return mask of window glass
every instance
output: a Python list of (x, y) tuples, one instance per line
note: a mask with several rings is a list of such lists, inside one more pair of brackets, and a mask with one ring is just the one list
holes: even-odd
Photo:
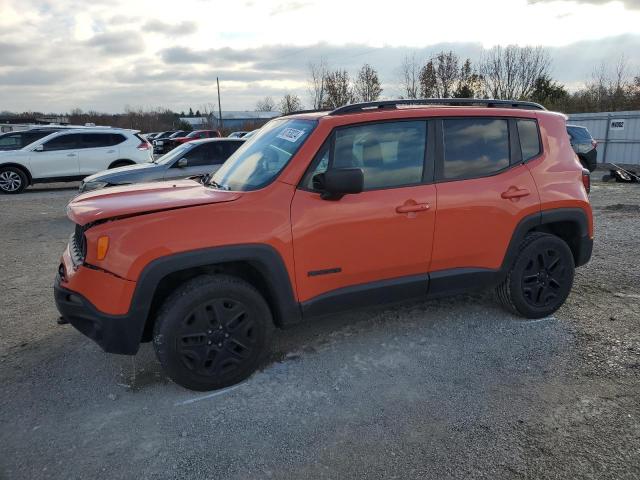
[(517, 120), (517, 124), (522, 154), (522, 160), (525, 161), (537, 156), (541, 151), (538, 132), (537, 122), (534, 120)]
[(112, 144), (111, 135), (109, 134), (93, 133), (88, 134), (82, 134), (83, 148), (96, 148), (108, 146)]
[(230, 157), (240, 146), (242, 146), (243, 142), (235, 141), (229, 141), (225, 142), (222, 142), (224, 151), (223, 156), (222, 162), (226, 161), (226, 159)]
[(389, 122), (343, 128), (336, 131), (334, 153), (331, 168), (362, 168), (364, 176), (364, 190), (416, 184), (422, 181), (425, 154), (426, 136), (426, 121), (406, 121), (404, 122)]
[(197, 146), (188, 152), (184, 157), (188, 159), (188, 166), (200, 166), (213, 165), (222, 163), (223, 151), (222, 146), (217, 142), (212, 143), (207, 143)]
[(306, 175), (302, 183), (302, 187), (309, 190), (313, 190), (313, 177), (317, 174), (326, 172), (329, 164), (329, 147), (330, 143), (328, 140), (321, 149), (316, 155), (312, 163), (312, 167), (311, 168)]
[(317, 125), (318, 121), (286, 118), (271, 121), (261, 128), (251, 140), (243, 144), (223, 165), (212, 177), (211, 182), (225, 189), (243, 191), (256, 190), (268, 184), (276, 178), (306, 140)]
[(65, 134), (51, 139), (43, 144), (44, 150), (47, 151), (62, 150), (75, 149), (79, 147), (81, 134)]
[(444, 158), (443, 175), (445, 179), (480, 177), (496, 172), (509, 166), (509, 145), (508, 124), (506, 120), (486, 118), (443, 119)]
[(0, 148), (8, 149), (9, 148), (20, 148), (21, 144), (21, 138), (20, 134), (10, 134), (12, 135), (7, 135), (0, 137)]
[(23, 147), (28, 145), (44, 137), (49, 135), (54, 132), (48, 131), (39, 131), (37, 132), (31, 132), (25, 133), (22, 141), (22, 145)]

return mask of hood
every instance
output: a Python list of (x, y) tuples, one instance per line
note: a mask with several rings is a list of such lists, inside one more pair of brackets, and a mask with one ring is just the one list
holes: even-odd
[(116, 177), (122, 174), (126, 174), (130, 172), (139, 172), (141, 173), (146, 170), (154, 169), (159, 167), (159, 165), (151, 162), (142, 163), (123, 166), (102, 171), (89, 176), (83, 179), (84, 182), (97, 181), (103, 181), (112, 177)]
[(187, 207), (233, 201), (240, 197), (242, 193), (226, 191), (204, 186), (197, 181), (189, 180), (170, 181), (121, 186), (87, 192), (76, 197), (67, 205), (67, 215), (76, 224), (83, 225), (100, 220), (118, 217), (124, 217), (153, 212)]

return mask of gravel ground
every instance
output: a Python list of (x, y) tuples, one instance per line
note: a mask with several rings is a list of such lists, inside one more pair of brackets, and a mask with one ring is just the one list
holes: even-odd
[(208, 394), (189, 392), (168, 381), (162, 374), (149, 344), (134, 358), (106, 354), (70, 326), (57, 326), (51, 287), (59, 256), (73, 227), (64, 215), (64, 206), (75, 190), (64, 185), (33, 189), (20, 196), (0, 196), (0, 257), (5, 280), (0, 312), (0, 479), (250, 478), (576, 478), (640, 479), (640, 297), (639, 252), (640, 186), (595, 183), (592, 194), (597, 232), (593, 261), (577, 271), (576, 283), (567, 304), (553, 317), (530, 322), (508, 315), (494, 303), (492, 294), (469, 295), (337, 316), (277, 333), (273, 357), (257, 374), (238, 386)]

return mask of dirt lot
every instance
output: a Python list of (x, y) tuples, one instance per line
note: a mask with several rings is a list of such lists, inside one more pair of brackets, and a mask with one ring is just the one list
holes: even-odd
[(595, 184), (592, 192), (597, 234), (593, 262), (578, 270), (573, 294), (556, 316), (531, 323), (508, 315), (495, 304), (491, 294), (465, 296), (338, 316), (277, 334), (272, 361), (241, 385), (211, 394), (188, 392), (165, 379), (149, 345), (145, 345), (135, 358), (108, 355), (69, 326), (57, 326), (51, 286), (60, 254), (73, 227), (64, 216), (64, 205), (75, 191), (67, 187), (31, 190), (21, 196), (0, 196), (0, 256), (4, 279), (0, 313), (0, 479), (75, 478), (108, 479), (153, 478), (561, 478), (640, 479), (640, 185)]

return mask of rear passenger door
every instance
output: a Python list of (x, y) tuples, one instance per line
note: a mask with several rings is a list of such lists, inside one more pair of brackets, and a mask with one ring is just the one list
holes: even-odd
[[(305, 311), (315, 311), (327, 299), (348, 292), (362, 298), (367, 295), (371, 303), (380, 298), (426, 294), (427, 288), (426, 272), (429, 268), (436, 204), (435, 188), (432, 183), (433, 159), (426, 152), (432, 152), (432, 133), (428, 135), (428, 121), (419, 119), (408, 121), (390, 121), (337, 128), (317, 154), (295, 193), (291, 207), (291, 218), (298, 297)], [(328, 170), (342, 168), (362, 168), (364, 176), (364, 192), (347, 195), (338, 200), (324, 200), (314, 188), (312, 180), (314, 175)]]
[(109, 168), (112, 163), (119, 159), (119, 149), (117, 145), (127, 140), (122, 134), (116, 133), (84, 133), (82, 136), (82, 143), (79, 152), (79, 166), (81, 175), (89, 175)]
[(526, 216), (539, 211), (539, 197), (536, 186), (525, 162), (538, 156), (541, 152), (537, 123), (535, 119), (524, 119), (488, 117), (453, 117), (438, 120), (436, 126), (438, 140), (436, 166), (437, 212), (431, 269), (432, 273), (432, 287), (438, 288), (437, 280), (465, 272), (455, 269), (499, 269), (516, 226)]

